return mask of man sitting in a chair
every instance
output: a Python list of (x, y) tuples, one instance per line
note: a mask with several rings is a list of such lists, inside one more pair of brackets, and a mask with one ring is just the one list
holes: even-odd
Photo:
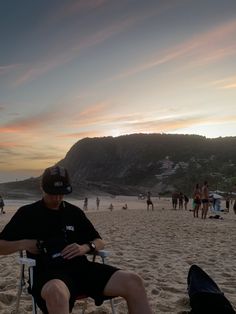
[(67, 170), (58, 166), (53, 166), (45, 170), (42, 177), (42, 185), (43, 195), (42, 200), (19, 208), (13, 217), (0, 234), (0, 254), (5, 255), (19, 251), (26, 250), (30, 258), (36, 259), (36, 263), (32, 293), (43, 313), (56, 314), (68, 314), (72, 309), (77, 296), (83, 294), (92, 297), (97, 305), (102, 303), (105, 297), (122, 296), (127, 302), (129, 313), (134, 314), (152, 314), (142, 280), (137, 274), (119, 269), (109, 265), (88, 261), (86, 253), (104, 249), (104, 243), (99, 234), (81, 209), (63, 200), (64, 195), (72, 192)]

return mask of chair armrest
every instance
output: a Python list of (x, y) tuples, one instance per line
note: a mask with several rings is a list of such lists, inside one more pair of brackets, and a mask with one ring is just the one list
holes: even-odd
[(99, 256), (102, 258), (105, 258), (109, 256), (110, 256), (110, 252), (106, 250), (98, 250), (98, 251), (86, 253), (88, 254), (86, 255)]
[(110, 252), (106, 250), (100, 250), (96, 252), (96, 255), (102, 257), (102, 258), (106, 258), (106, 257), (110, 256)]
[(30, 267), (34, 267), (36, 265), (36, 261), (33, 259), (25, 257), (21, 257), (18, 259), (19, 263), (19, 264), (24, 265), (26, 265)]
[[(19, 264), (29, 266), (27, 267), (32, 267), (36, 266), (36, 260), (30, 258), (24, 257), (19, 257), (18, 262), (19, 260)], [(93, 253), (89, 253), (89, 255), (92, 255), (96, 257), (97, 256), (101, 257), (103, 260), (107, 257), (110, 256), (110, 252), (106, 250), (101, 250), (97, 251)]]
[(97, 256), (99, 256), (102, 260), (103, 263), (105, 263), (106, 256), (107, 258), (110, 254), (109, 251), (105, 250), (99, 250), (91, 253), (89, 253), (87, 254), (93, 256), (93, 262), (95, 261)]

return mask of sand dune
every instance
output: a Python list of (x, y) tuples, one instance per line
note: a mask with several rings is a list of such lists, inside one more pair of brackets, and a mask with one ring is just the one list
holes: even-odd
[[(134, 197), (120, 197), (112, 198), (101, 198), (100, 210), (96, 211), (95, 198), (89, 199), (87, 215), (95, 225), (107, 243), (106, 247), (112, 254), (109, 258), (109, 263), (116, 265), (124, 269), (130, 269), (140, 274), (144, 281), (152, 308), (154, 313), (169, 313), (182, 314), (190, 310), (189, 299), (187, 293), (187, 275), (190, 265), (197, 264), (203, 268), (215, 280), (232, 304), (236, 309), (236, 297), (235, 293), (236, 281), (236, 268), (235, 264), (236, 256), (236, 230), (235, 226), (236, 217), (232, 212), (222, 215), (224, 219), (220, 220), (214, 219), (201, 220), (192, 217), (192, 212), (183, 210), (172, 211), (170, 199), (154, 199), (155, 211), (147, 211), (145, 200), (138, 200)], [(17, 263), (17, 253), (9, 256), (0, 256), (0, 270), (1, 274), (0, 287), (0, 314), (12, 314), (15, 306), (17, 278), (19, 270)], [(96, 308), (91, 300), (88, 306), (87, 314), (101, 314), (110, 313), (110, 308), (108, 302)], [(6, 207), (7, 214), (0, 216), (0, 224), (1, 228), (10, 218), (16, 209), (16, 204), (9, 204)], [(23, 296), (20, 308), (20, 313), (25, 314), (31, 313), (30, 297)], [(127, 313), (126, 305), (122, 299), (115, 299), (118, 314)], [(128, 203), (128, 210), (121, 210), (123, 203)], [(73, 200), (82, 208), (83, 200)], [(114, 205), (114, 211), (107, 210), (110, 203)], [(72, 313), (80, 313), (77, 305)]]

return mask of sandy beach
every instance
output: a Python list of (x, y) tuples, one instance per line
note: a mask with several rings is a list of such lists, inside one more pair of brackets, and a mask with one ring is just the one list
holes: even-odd
[[(222, 213), (223, 219), (208, 219), (204, 220), (193, 218), (192, 212), (188, 210), (172, 210), (170, 198), (153, 198), (154, 204), (154, 211), (146, 211), (146, 200), (139, 200), (135, 197), (124, 197), (120, 196), (115, 198), (101, 197), (100, 209), (96, 210), (95, 198), (88, 198), (88, 209), (86, 213), (106, 242), (106, 247), (111, 253), (108, 262), (121, 268), (135, 271), (143, 278), (153, 313), (185, 314), (190, 310), (187, 288), (187, 276), (189, 268), (192, 264), (196, 264), (203, 268), (217, 283), (231, 303), (236, 309), (236, 266), (235, 262), (236, 258), (236, 217), (231, 208), (229, 213)], [(19, 271), (19, 266), (17, 262), (17, 254), (6, 256), (0, 256), (0, 314), (7, 314), (14, 313)], [(0, 231), (20, 205), (30, 201), (6, 200), (6, 214), (0, 216)], [(111, 313), (109, 304), (105, 302), (101, 307), (95, 307), (92, 300), (88, 304), (87, 314), (102, 314)], [(31, 304), (29, 296), (23, 295), (20, 307), (20, 314), (31, 314)], [(118, 297), (115, 301), (117, 314), (126, 314), (127, 310), (125, 302)], [(70, 200), (74, 203), (83, 208), (83, 200)], [(79, 313), (79, 306), (75, 306), (73, 313)], [(122, 207), (126, 202), (129, 209), (123, 211)], [(112, 203), (115, 208), (111, 211), (107, 208)], [(188, 207), (191, 208), (191, 200)]]

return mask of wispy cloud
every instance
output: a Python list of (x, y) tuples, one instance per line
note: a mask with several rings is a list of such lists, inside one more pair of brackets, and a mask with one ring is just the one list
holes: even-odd
[(78, 13), (84, 13), (84, 11), (88, 11), (96, 9), (102, 6), (103, 6), (109, 2), (109, 0), (85, 0), (87, 1), (81, 0), (76, 0), (78, 1), (74, 1), (64, 2), (62, 6), (57, 9), (56, 11), (50, 12), (51, 13), (47, 20), (47, 24), (50, 23), (55, 23), (56, 21), (60, 21), (66, 18), (70, 18), (74, 16), (78, 15)]
[(33, 80), (48, 72), (69, 62), (75, 58), (78, 57), (81, 52), (92, 47), (102, 43), (107, 40), (111, 38), (115, 35), (126, 30), (127, 28), (132, 26), (136, 21), (136, 19), (126, 18), (122, 20), (124, 21), (114, 22), (113, 25), (108, 26), (101, 30), (98, 30), (80, 40), (78, 45), (78, 40), (76, 40), (74, 45), (71, 44), (70, 48), (60, 52), (55, 55), (51, 58), (49, 58), (43, 62), (38, 62), (34, 64), (25, 65), (25, 69), (22, 69), (22, 74), (18, 76), (16, 80), (12, 83), (14, 87)]
[(139, 130), (143, 132), (147, 131), (150, 132), (163, 132), (167, 133), (168, 132), (177, 131), (180, 129), (191, 127), (198, 125), (202, 125), (223, 124), (232, 122), (236, 122), (236, 116), (227, 115), (220, 117), (216, 117), (211, 115), (207, 116), (202, 114), (197, 114), (189, 116), (174, 116), (169, 118), (163, 119), (147, 119), (143, 121), (132, 123), (127, 124), (123, 127), (130, 130), (130, 132), (136, 132)]
[(96, 104), (91, 106), (87, 108), (83, 111), (82, 111), (79, 113), (80, 117), (85, 118), (85, 117), (90, 118), (96, 116), (98, 115), (96, 114), (101, 114), (101, 112), (103, 112), (108, 106), (108, 104), (106, 103), (98, 103)]
[(236, 23), (235, 19), (234, 19), (207, 32), (197, 35), (181, 44), (173, 46), (162, 52), (158, 52), (158, 55), (148, 59), (143, 63), (129, 69), (110, 79), (112, 80), (119, 79), (133, 75), (159, 66), (171, 62), (173, 62), (182, 58), (191, 57), (190, 60), (185, 59), (185, 64), (198, 66), (201, 64), (203, 65), (208, 63), (212, 63), (216, 61), (236, 54), (236, 43), (234, 44), (230, 43), (226, 45), (225, 43), (226, 39), (230, 39), (235, 34), (236, 30)]
[(10, 71), (15, 70), (20, 67), (20, 64), (11, 64), (2, 66), (0, 64), (0, 75), (3, 74), (5, 74)]
[(218, 87), (220, 89), (236, 89), (236, 78), (235, 76), (232, 76), (228, 77), (218, 80), (211, 82), (210, 81), (210, 85), (212, 85)]
[(15, 133), (23, 131), (28, 132), (32, 132), (37, 129), (42, 127), (49, 126), (51, 125), (49, 124), (56, 121), (60, 121), (63, 119), (64, 113), (60, 111), (56, 108), (52, 106), (50, 110), (46, 110), (32, 115), (22, 117), (18, 117), (0, 126), (0, 132), (3, 133)]
[[(126, 31), (131, 28), (149, 18), (161, 14), (165, 10), (170, 9), (178, 4), (174, 3), (167, 3), (161, 6), (160, 10), (150, 10), (150, 9), (139, 12), (131, 16), (126, 16), (122, 19), (115, 21), (111, 24), (105, 26), (101, 29), (92, 30), (90, 34), (86, 34), (86, 36), (78, 41), (77, 35), (74, 39), (74, 44), (70, 41), (70, 46), (60, 50), (56, 55), (52, 45), (53, 57), (45, 57), (45, 60), (34, 64), (25, 65), (25, 69), (20, 72), (22, 72), (13, 83), (14, 86), (18, 86), (26, 82), (28, 82), (37, 78), (51, 70), (52, 70), (65, 64), (72, 61), (74, 58), (78, 58), (79, 54), (87, 49), (89, 49), (106, 41), (121, 33)], [(89, 1), (87, 6), (92, 8), (106, 4), (108, 1), (101, 1)], [(70, 4), (62, 15), (62, 13), (56, 13), (57, 18), (65, 16), (72, 14), (73, 10)], [(79, 11), (84, 5), (85, 7), (84, 1), (79, 1), (76, 6)], [(47, 49), (50, 51), (50, 48)]]
[(15, 148), (17, 147), (22, 148), (26, 147), (26, 145), (18, 142), (19, 141), (3, 141), (5, 142), (1, 142), (0, 145), (0, 150), (11, 148)]
[(236, 89), (236, 83), (234, 83), (232, 84), (226, 85), (223, 87), (221, 88), (226, 89)]

